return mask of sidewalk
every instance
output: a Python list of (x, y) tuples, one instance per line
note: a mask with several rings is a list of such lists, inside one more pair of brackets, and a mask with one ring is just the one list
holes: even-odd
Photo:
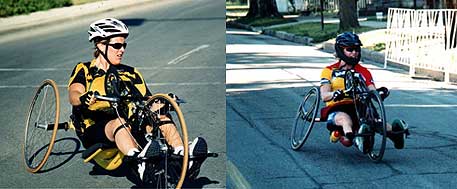
[(75, 19), (79, 17), (97, 14), (114, 10), (119, 9), (123, 9), (129, 7), (138, 6), (150, 2), (155, 1), (153, 0), (106, 0), (107, 1), (102, 1), (67, 7), (57, 8), (44, 11), (35, 12), (27, 15), (21, 15), (3, 18), (0, 18), (0, 36), (32, 28), (44, 26), (61, 22), (68, 20)]
[[(317, 44), (312, 44), (312, 38), (300, 36), (281, 31), (275, 31), (270, 29), (274, 28), (295, 25), (308, 22), (320, 22), (320, 18), (309, 18), (298, 18), (298, 22), (275, 25), (267, 27), (252, 27), (252, 26), (234, 22), (234, 21), (227, 22), (227, 27), (234, 27), (261, 33), (289, 41), (301, 44), (313, 46), (329, 53), (334, 53), (334, 40), (331, 40)], [(384, 42), (377, 39), (383, 38), (387, 23), (380, 21), (367, 21), (366, 18), (360, 18), (359, 21), (360, 25), (373, 27), (379, 29), (359, 34), (363, 44), (369, 44), (375, 42), (377, 43)], [(362, 47), (362, 61), (367, 61), (383, 67), (385, 60), (385, 56), (384, 52), (373, 51)], [(417, 68), (416, 71), (416, 75), (411, 78), (416, 79), (423, 79), (439, 81), (444, 81), (444, 75), (442, 72)], [(397, 70), (403, 70), (407, 74), (410, 68), (406, 65), (400, 64), (393, 62), (389, 62), (387, 68)], [(452, 74), (451, 75), (451, 85), (457, 85), (457, 76)], [(334, 19), (324, 18), (324, 22), (327, 23), (333, 22), (338, 23), (339, 19)]]
[[(270, 29), (287, 26), (291, 26), (300, 24), (305, 23), (316, 22), (320, 22), (321, 20), (320, 18), (314, 17), (309, 17), (299, 16), (301, 17), (297, 17), (298, 22), (293, 22), (284, 24), (280, 24), (267, 27), (263, 27), (263, 29)], [(358, 20), (360, 25), (362, 26), (366, 26), (370, 27), (377, 28), (385, 29), (387, 24), (386, 22), (378, 21), (368, 21), (367, 18), (359, 18)], [(324, 18), (324, 23), (339, 23), (339, 19), (337, 18)]]

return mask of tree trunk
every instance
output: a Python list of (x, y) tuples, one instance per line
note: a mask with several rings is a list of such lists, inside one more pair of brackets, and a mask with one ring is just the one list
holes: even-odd
[(351, 31), (352, 28), (356, 28), (360, 27), (357, 16), (357, 0), (340, 0), (339, 3), (339, 21), (340, 19), (339, 28), (339, 32), (347, 31)]
[(250, 5), (248, 13), (246, 17), (256, 18), (257, 17), (264, 18), (271, 17), (282, 18), (282, 16), (279, 12), (277, 7), (276, 0), (250, 0)]

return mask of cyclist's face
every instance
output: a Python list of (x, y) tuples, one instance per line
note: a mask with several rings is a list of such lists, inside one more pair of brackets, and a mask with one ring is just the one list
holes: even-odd
[[(113, 39), (112, 37), (108, 43), (107, 53), (109, 61), (114, 65), (118, 65), (121, 63), (123, 55), (125, 51), (126, 44), (125, 43), (125, 38), (123, 37), (114, 37)], [(103, 45), (104, 47), (100, 49), (105, 49), (107, 48)]]
[(348, 57), (353, 58), (357, 58), (359, 54), (360, 50), (360, 47), (356, 46), (357, 47), (343, 47), (344, 51), (344, 54)]

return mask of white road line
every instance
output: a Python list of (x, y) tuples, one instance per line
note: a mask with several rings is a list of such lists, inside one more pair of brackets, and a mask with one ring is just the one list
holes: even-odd
[(409, 108), (448, 108), (457, 107), (457, 104), (435, 104), (437, 105), (429, 104), (431, 105), (423, 104), (387, 104), (383, 105), (386, 107), (390, 107)]
[(190, 51), (183, 54), (184, 55), (179, 56), (176, 58), (167, 63), (168, 65), (177, 64), (185, 59), (189, 56), (190, 56), (190, 54), (197, 52), (201, 50), (209, 47), (211, 45), (206, 44), (204, 45), (202, 45)]
[[(208, 69), (224, 69), (225, 71), (226, 67), (224, 66), (205, 66), (185, 67), (162, 67), (156, 66), (158, 67), (136, 67), (137, 69), (142, 70), (189, 70)], [(71, 71), (74, 69), (70, 68), (0, 68), (0, 72), (12, 72), (31, 71)]]
[(17, 71), (63, 71), (65, 70), (72, 71), (72, 69), (64, 68), (0, 68), (0, 72), (4, 72)]
[(227, 172), (229, 177), (233, 184), (233, 188), (246, 189), (250, 189), (252, 188), (248, 181), (244, 178), (242, 174), (234, 164), (229, 160), (227, 160)]
[[(223, 82), (193, 82), (179, 83), (172, 82), (168, 83), (147, 83), (147, 85), (148, 87), (153, 86), (196, 86), (215, 85), (225, 85), (225, 83)], [(0, 89), (18, 89), (31, 88), (35, 88), (40, 87), (37, 85), (0, 85)], [(67, 85), (57, 85), (59, 89), (60, 88), (67, 88)]]

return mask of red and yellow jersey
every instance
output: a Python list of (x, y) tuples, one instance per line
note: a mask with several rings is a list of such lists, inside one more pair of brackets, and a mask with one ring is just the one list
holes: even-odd
[[(323, 69), (321, 74), (321, 78), (320, 85), (329, 84), (331, 85), (331, 89), (332, 91), (341, 90), (345, 90), (345, 84), (344, 79), (346, 72), (346, 70), (344, 70), (340, 69), (340, 62), (337, 62)], [(359, 64), (358, 64), (354, 66), (354, 69), (358, 74), (361, 80), (365, 82), (366, 86), (368, 86), (374, 84), (374, 82), (371, 74), (369, 70)], [(334, 100), (326, 102), (326, 106), (331, 106), (337, 103), (333, 101)], [(352, 101), (352, 99), (350, 98), (346, 98), (341, 101), (337, 102), (340, 103), (347, 103), (347, 101)]]

